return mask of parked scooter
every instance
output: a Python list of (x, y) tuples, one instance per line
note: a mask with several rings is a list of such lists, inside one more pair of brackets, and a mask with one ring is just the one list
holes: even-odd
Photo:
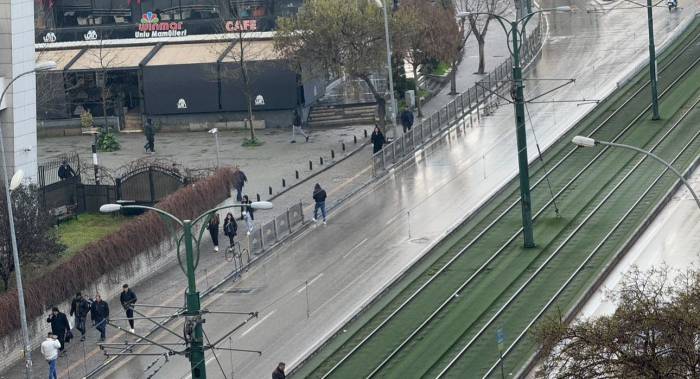
[(666, 3), (669, 10), (670, 11), (671, 11), (676, 8), (677, 8), (678, 4), (677, 5), (677, 0), (667, 0), (667, 2)]

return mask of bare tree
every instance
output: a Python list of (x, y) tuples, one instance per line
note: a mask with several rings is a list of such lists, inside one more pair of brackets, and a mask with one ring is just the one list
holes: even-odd
[(233, 20), (222, 20), (218, 24), (220, 33), (226, 36), (225, 40), (229, 44), (216, 44), (212, 46), (212, 51), (221, 58), (222, 63), (216, 78), (232, 79), (240, 82), (242, 91), (245, 98), (248, 116), (244, 122), (249, 131), (249, 139), (243, 144), (255, 146), (260, 143), (256, 136), (254, 125), (254, 117), (253, 110), (255, 99), (255, 94), (253, 86), (253, 79), (255, 75), (255, 66), (251, 62), (264, 60), (275, 59), (274, 52), (270, 43), (266, 41), (256, 40), (249, 34), (258, 30), (257, 20), (242, 17), (238, 8), (227, 2)]
[(611, 294), (618, 307), (612, 315), (576, 322), (570, 326), (560, 318), (551, 318), (543, 322), (536, 333), (536, 337), (543, 347), (544, 361), (538, 377), (557, 378), (700, 378), (700, 271), (695, 268), (682, 272), (674, 279), (670, 279), (669, 271), (665, 266), (645, 272), (635, 268), (625, 276), (620, 287)]
[(478, 44), (479, 62), (477, 74), (485, 74), (485, 47), (486, 37), (491, 21), (495, 18), (494, 15), (501, 16), (508, 10), (510, 3), (508, 0), (456, 0), (457, 13), (466, 12), (466, 20), (469, 24), (471, 32), (474, 36)]
[(102, 132), (107, 132), (108, 128), (107, 117), (107, 104), (112, 100), (113, 92), (108, 84), (110, 71), (121, 64), (123, 60), (113, 48), (105, 47), (104, 38), (99, 38), (97, 47), (91, 48), (86, 52), (93, 60), (97, 64), (96, 83), (100, 91), (100, 96), (102, 108), (103, 125)]
[[(417, 71), (419, 66), (431, 60), (443, 61), (452, 63), (459, 58), (455, 56), (458, 51), (457, 47), (459, 32), (456, 22), (453, 7), (445, 7), (441, 4), (434, 4), (421, 0), (404, 0), (399, 9), (394, 15), (394, 50), (402, 53), (404, 58), (412, 67), (413, 77), (417, 79), (418, 75)], [(417, 105), (418, 115), (422, 116), (419, 98), (420, 87), (416, 79)]]
[(376, 100), (380, 127), (385, 128), (386, 104), (385, 94), (379, 91), (372, 79), (374, 74), (382, 70), (386, 57), (384, 34), (384, 21), (379, 8), (372, 2), (365, 1), (317, 0), (307, 0), (296, 16), (279, 19), (275, 40), (275, 47), (280, 54), (290, 62), (293, 69), (305, 68), (309, 74), (325, 78), (329, 72), (339, 78), (344, 75), (361, 80), (366, 84)]

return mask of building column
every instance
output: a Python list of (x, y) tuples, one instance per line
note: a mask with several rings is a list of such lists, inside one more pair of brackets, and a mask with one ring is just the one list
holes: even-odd
[[(5, 106), (0, 106), (0, 121), (5, 142), (6, 160), (10, 176), (18, 169), (23, 169), (25, 177), (34, 182), (37, 180), (37, 138), (36, 115), (36, 78), (34, 74), (30, 74), (18, 79), (7, 92), (3, 102)], [(34, 0), (0, 0), (0, 77), (4, 79), (0, 93), (13, 77), (34, 69), (35, 65), (34, 30)]]

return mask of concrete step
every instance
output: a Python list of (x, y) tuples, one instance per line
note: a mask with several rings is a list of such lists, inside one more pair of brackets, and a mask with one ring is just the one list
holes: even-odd
[(331, 120), (315, 121), (310, 121), (309, 126), (313, 128), (318, 127), (332, 127), (336, 126), (359, 125), (374, 125), (375, 121), (374, 117), (370, 118), (362, 117), (360, 118), (348, 118)]

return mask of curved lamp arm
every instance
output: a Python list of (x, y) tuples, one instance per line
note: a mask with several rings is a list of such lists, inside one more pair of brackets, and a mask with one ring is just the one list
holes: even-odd
[(116, 211), (122, 209), (143, 209), (150, 210), (165, 216), (171, 219), (176, 222), (181, 226), (184, 226), (184, 222), (175, 216), (168, 212), (154, 207), (139, 205), (130, 205), (110, 204), (106, 204), (100, 207), (100, 211), (104, 213), (108, 213)]

